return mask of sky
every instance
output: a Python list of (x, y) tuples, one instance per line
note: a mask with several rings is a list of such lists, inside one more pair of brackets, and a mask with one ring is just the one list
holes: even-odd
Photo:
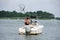
[[(10, 11), (14, 11), (21, 12), (21, 10), (25, 5), (25, 11), (32, 11), (32, 12), (40, 10), (43, 11), (49, 12), (54, 14), (56, 18), (57, 17), (60, 17), (60, 0), (0, 0), (0, 12), (1, 10)], [(22, 8), (21, 9), (21, 7), (22, 7)]]

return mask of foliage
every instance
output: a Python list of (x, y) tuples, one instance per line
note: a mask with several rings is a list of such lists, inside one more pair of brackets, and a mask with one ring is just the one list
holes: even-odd
[(6, 11), (2, 10), (1, 12), (0, 10), (0, 18), (3, 17), (27, 17), (36, 18), (36, 17), (40, 19), (47, 19), (45, 18), (50, 19), (54, 18), (54, 15), (52, 13), (40, 11), (33, 12), (29, 12), (23, 13), (19, 12), (19, 13), (15, 11), (11, 12), (10, 11)]

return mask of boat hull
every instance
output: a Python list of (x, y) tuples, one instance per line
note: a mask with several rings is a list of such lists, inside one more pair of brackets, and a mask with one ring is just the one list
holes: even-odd
[[(38, 26), (32, 26), (32, 28), (30, 30), (29, 34), (34, 35), (35, 34), (39, 34), (43, 32), (43, 27), (45, 26), (41, 25), (36, 25)], [(25, 27), (21, 27), (20, 29), (19, 27), (19, 34), (26, 34), (26, 32)], [(29, 27), (30, 27), (30, 26), (29, 25)]]

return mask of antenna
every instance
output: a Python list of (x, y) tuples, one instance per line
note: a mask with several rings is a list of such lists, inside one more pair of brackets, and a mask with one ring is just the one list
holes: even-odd
[(25, 13), (25, 5), (23, 4), (19, 4), (20, 11), (24, 13)]

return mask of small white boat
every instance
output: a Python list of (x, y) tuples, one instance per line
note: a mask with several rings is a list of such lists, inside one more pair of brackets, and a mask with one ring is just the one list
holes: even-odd
[(33, 34), (38, 34), (42, 33), (43, 29), (44, 26), (42, 25), (25, 25), (25, 27), (23, 27), (19, 28), (19, 34), (30, 34), (35, 35)]

